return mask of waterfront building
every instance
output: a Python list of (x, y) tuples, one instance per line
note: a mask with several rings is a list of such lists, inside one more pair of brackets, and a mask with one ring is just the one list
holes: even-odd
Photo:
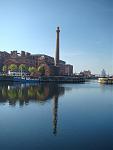
[(87, 78), (91, 77), (92, 75), (90, 70), (84, 70), (83, 72), (81, 71), (79, 75), (82, 76), (86, 77)]
[(34, 58), (30, 53), (26, 52), (26, 53), (23, 51), (20, 52), (22, 53), (18, 53), (17, 51), (11, 51), (10, 56), (8, 59), (5, 59), (4, 64), (4, 65), (8, 66), (12, 64), (16, 64), (18, 67), (20, 64), (24, 64), (29, 67), (31, 66), (35, 66), (35, 62)]
[(73, 66), (69, 64), (66, 64), (65, 67), (65, 75), (71, 76), (72, 74), (73, 76)]
[[(42, 54), (38, 55), (38, 58), (37, 55), (33, 55), (35, 58), (36, 63), (35, 61), (35, 63), (37, 68), (40, 66), (44, 66), (45, 70), (45, 75), (48, 76), (55, 75), (56, 71), (55, 68), (56, 70), (55, 61), (54, 63), (54, 58), (50, 56), (46, 55), (42, 55), (44, 54), (40, 55)], [(62, 60), (59, 60), (59, 69), (60, 75), (64, 75), (65, 71), (64, 68), (65, 70), (65, 64), (66, 62)]]
[(72, 75), (73, 73), (73, 66), (68, 64), (67, 66), (66, 63), (66, 62), (62, 60), (60, 60), (60, 45), (59, 43), (60, 39), (59, 35), (60, 31), (60, 29), (61, 28), (57, 27), (56, 34), (56, 45), (55, 58), (44, 54), (32, 54), (28, 52), (26, 52), (22, 50), (20, 53), (15, 50), (14, 50), (9, 53), (0, 51), (0, 71), (2, 71), (2, 69), (3, 65), (9, 66), (12, 64), (14, 64), (18, 67), (22, 64), (26, 65), (28, 67), (34, 67), (38, 68), (40, 66), (44, 66), (45, 70), (45, 75), (48, 76), (54, 76), (61, 75), (59, 76), (68, 75)]
[(10, 54), (5, 51), (0, 51), (0, 71), (2, 71), (2, 68), (4, 64), (4, 61), (10, 57)]
[[(69, 69), (67, 70), (67, 66), (72, 66), (70, 65), (66, 65), (66, 62), (62, 60), (59, 60), (59, 67), (55, 66), (55, 59), (53, 57), (43, 54), (31, 54), (27, 52), (23, 51), (20, 52), (20, 53), (14, 50), (9, 53), (5, 52), (1, 52), (0, 58), (1, 72), (2, 70), (3, 65), (6, 65), (7, 67), (11, 65), (12, 64), (16, 64), (18, 68), (19, 66), (19, 65), (23, 64), (27, 66), (28, 67), (34, 67), (38, 68), (40, 66), (44, 66), (45, 68), (45, 75), (48, 76), (55, 75), (56, 71), (55, 69), (59, 69), (59, 75), (68, 75), (72, 74), (73, 71), (72, 70), (70, 74), (70, 69)], [(69, 73), (68, 71), (69, 70)]]
[(37, 66), (40, 66), (42, 64), (54, 65), (54, 58), (46, 55), (41, 55), (37, 60)]

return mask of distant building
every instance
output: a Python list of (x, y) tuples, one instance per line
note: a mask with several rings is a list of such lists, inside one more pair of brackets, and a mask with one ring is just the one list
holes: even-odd
[(101, 72), (101, 77), (106, 77), (106, 71), (103, 69)]
[(90, 70), (86, 70), (88, 71), (84, 70), (86, 71), (80, 72), (80, 76), (83, 76), (87, 78), (91, 77), (92, 75)]
[(73, 66), (69, 64), (65, 65), (65, 75), (69, 75), (67, 76), (73, 75)]

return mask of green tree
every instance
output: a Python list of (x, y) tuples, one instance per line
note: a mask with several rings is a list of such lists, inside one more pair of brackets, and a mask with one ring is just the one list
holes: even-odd
[(26, 65), (22, 64), (20, 65), (19, 66), (19, 70), (22, 71), (20, 70), (24, 71), (28, 71), (26, 70), (28, 69)]
[(17, 70), (17, 65), (13, 64), (12, 64), (7, 68), (11, 71), (13, 71)]
[(39, 66), (38, 68), (38, 72), (42, 75), (45, 75), (45, 67), (43, 66)]
[(29, 71), (32, 76), (36, 71), (36, 68), (34, 67), (29, 67), (28, 71)]
[(5, 64), (2, 69), (2, 71), (6, 73), (7, 71), (7, 66)]

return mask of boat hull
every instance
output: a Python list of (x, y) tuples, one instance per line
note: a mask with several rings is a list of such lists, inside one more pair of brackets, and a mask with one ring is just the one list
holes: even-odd
[(106, 84), (113, 84), (113, 78), (99, 78), (98, 81), (99, 83)]
[(40, 81), (37, 79), (33, 79), (21, 78), (15, 78), (14, 77), (13, 82), (15, 82), (28, 83), (38, 83)]

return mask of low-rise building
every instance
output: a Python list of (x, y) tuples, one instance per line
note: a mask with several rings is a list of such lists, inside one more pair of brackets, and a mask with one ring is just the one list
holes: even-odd
[(9, 66), (11, 64), (16, 64), (18, 67), (20, 64), (24, 64), (29, 67), (32, 66), (36, 67), (35, 66), (35, 60), (33, 56), (29, 53), (28, 52), (26, 53), (23, 51), (21, 51), (21, 54), (16, 51), (11, 51), (10, 56), (8, 59), (5, 59), (4, 64), (4, 65)]
[(87, 78), (91, 77), (92, 75), (90, 70), (84, 70), (86, 71), (81, 72), (83, 71), (80, 72), (80, 76), (83, 76)]
[(4, 61), (8, 59), (10, 56), (10, 54), (8, 52), (4, 51), (0, 51), (0, 72), (2, 72), (3, 64), (4, 66)]
[(69, 64), (66, 64), (65, 67), (65, 75), (71, 76), (72, 74), (73, 76), (73, 66)]
[(6, 64), (7, 68), (12, 64), (18, 65), (16, 66), (18, 67), (22, 64), (26, 65), (28, 67), (34, 67), (38, 68), (38, 67), (43, 65), (45, 68), (45, 75), (47, 76), (51, 76), (56, 74), (58, 73), (55, 72), (59, 72), (58, 74), (60, 75), (72, 75), (73, 73), (73, 66), (68, 64), (66, 66), (66, 62), (62, 60), (59, 60), (59, 65), (57, 66), (55, 66), (55, 61), (53, 57), (43, 54), (31, 54), (27, 52), (23, 51), (22, 50), (19, 54), (16, 50), (12, 51), (11, 52), (11, 53), (4, 52), (0, 52), (0, 69), (2, 70), (4, 64), (5, 66)]

